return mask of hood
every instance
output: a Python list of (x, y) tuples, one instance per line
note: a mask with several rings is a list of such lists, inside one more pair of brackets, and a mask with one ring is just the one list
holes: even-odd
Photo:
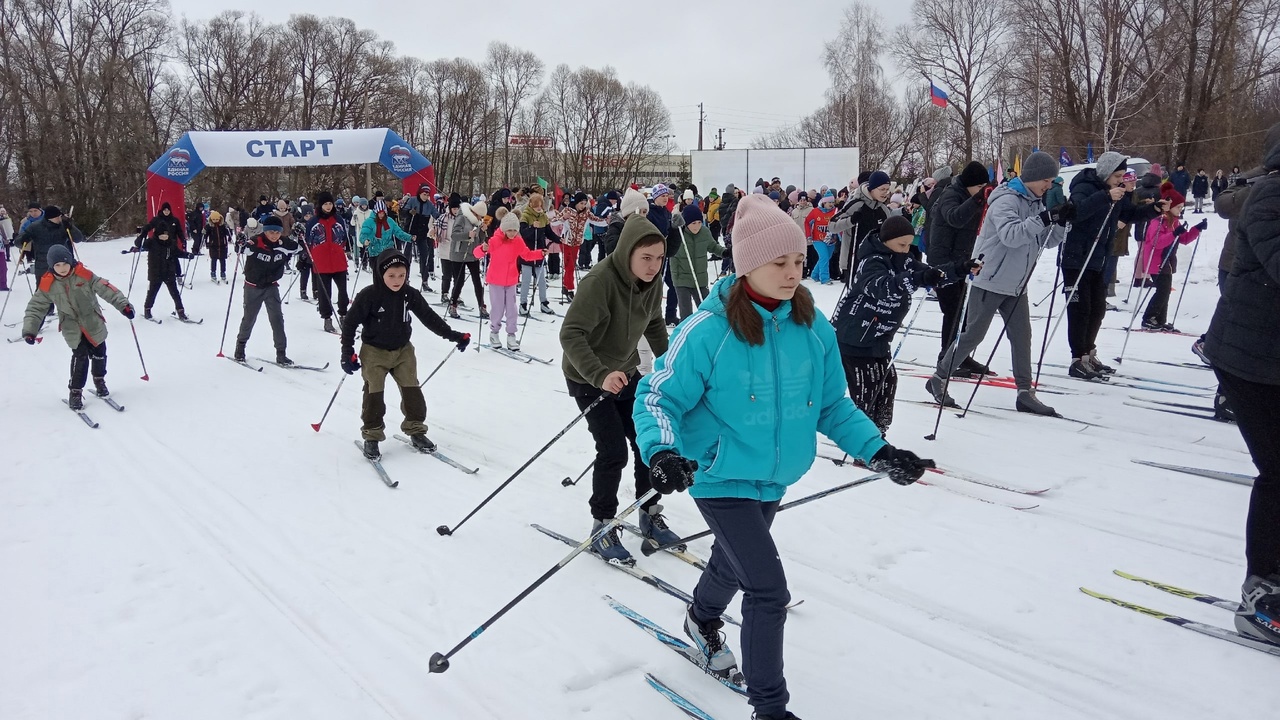
[(479, 211), (478, 208), (470, 203), (462, 202), (459, 206), (461, 215), (474, 225), (480, 225), (483, 219), (484, 213)]
[[(881, 240), (878, 233), (868, 233), (856, 249), (856, 262), (860, 262), (865, 259), (874, 255), (884, 255), (892, 258), (894, 254)], [(903, 253), (903, 257), (907, 256)]]
[(491, 202), (497, 204), (503, 204), (505, 200), (512, 197), (513, 195), (510, 189), (506, 188), (502, 188), (495, 192), (491, 199)]
[(322, 218), (328, 218), (333, 216), (335, 212), (325, 212), (323, 209), (324, 204), (334, 202), (334, 198), (332, 194), (326, 191), (321, 191), (317, 193), (314, 206), (317, 217)]
[[(1028, 201), (1035, 202), (1041, 200), (1041, 198), (1036, 198), (1025, 186), (1020, 178), (1015, 178), (1007, 183), (1000, 185), (989, 194), (987, 201), (988, 208), (999, 198), (1008, 195), (1016, 195)], [(1073, 185), (1076, 183), (1073, 179)]]
[(1083, 186), (1086, 184), (1091, 184), (1102, 189), (1107, 189), (1106, 183), (1101, 178), (1098, 172), (1093, 168), (1086, 168), (1078, 173), (1072, 180), (1070, 185), (1070, 189), (1073, 193), (1077, 186)]
[(160, 207), (157, 213), (158, 215), (162, 215), (164, 210), (170, 210), (170, 216), (174, 215), (173, 214), (172, 208), (169, 202), (164, 202)]
[(724, 196), (732, 197), (735, 196), (737, 189), (734, 183), (730, 183), (725, 186)]
[(393, 293), (386, 285), (383, 279), (383, 274), (388, 264), (397, 259), (408, 269), (409, 262), (406, 256), (393, 247), (379, 254), (375, 260), (376, 272), (373, 273), (373, 285), (382, 293), (390, 295), (400, 295), (406, 292), (410, 285), (408, 280), (399, 292)]
[(615, 252), (609, 254), (604, 262), (609, 264), (611, 269), (628, 287), (632, 287), (636, 291), (642, 291), (655, 285), (661, 286), (661, 273), (652, 281), (646, 283), (639, 281), (630, 269), (630, 258), (640, 239), (651, 236), (663, 237), (656, 227), (643, 216), (635, 215), (625, 221)]
[(1140, 177), (1136, 186), (1146, 188), (1158, 188), (1162, 181), (1159, 175), (1153, 172), (1149, 172)]
[(846, 205), (847, 206), (852, 203), (860, 202), (874, 209), (886, 208), (887, 206), (870, 195), (866, 184), (862, 184), (852, 193)]

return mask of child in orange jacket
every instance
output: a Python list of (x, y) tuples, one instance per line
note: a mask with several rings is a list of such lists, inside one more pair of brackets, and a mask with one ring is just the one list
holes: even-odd
[(488, 253), (489, 261), (486, 278), (490, 294), (490, 347), (502, 348), (499, 332), (505, 315), (507, 326), (507, 349), (518, 352), (520, 345), (516, 334), (517, 314), (516, 290), (520, 276), (519, 259), (532, 262), (545, 259), (546, 251), (529, 249), (520, 235), (520, 222), (517, 213), (509, 212), (501, 219), (499, 228), (487, 242), (473, 250), (475, 257), (482, 258)]

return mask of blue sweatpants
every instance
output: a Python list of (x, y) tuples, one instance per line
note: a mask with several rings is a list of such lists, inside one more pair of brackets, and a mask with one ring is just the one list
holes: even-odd
[(701, 622), (717, 618), (724, 612), (739, 589), (743, 590), (740, 664), (748, 687), (749, 701), (758, 714), (784, 717), (789, 696), (783, 672), (783, 633), (790, 597), (782, 564), (769, 530), (780, 503), (733, 498), (698, 499), (694, 500), (715, 537), (710, 560), (694, 591), (693, 616)]
[(825, 283), (830, 281), (830, 261), (834, 250), (834, 246), (825, 242), (814, 242), (813, 246), (817, 252), (818, 256), (818, 260), (811, 275), (816, 281)]

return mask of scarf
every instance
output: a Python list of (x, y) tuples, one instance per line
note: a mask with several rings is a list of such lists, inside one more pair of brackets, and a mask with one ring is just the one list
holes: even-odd
[(380, 239), (382, 236), (384, 231), (389, 231), (389, 221), (385, 217), (380, 219), (375, 216), (375, 236)]
[(525, 223), (534, 227), (543, 228), (549, 224), (549, 220), (547, 215), (543, 210), (535, 209), (526, 205), (521, 212), (520, 216), (521, 222)]

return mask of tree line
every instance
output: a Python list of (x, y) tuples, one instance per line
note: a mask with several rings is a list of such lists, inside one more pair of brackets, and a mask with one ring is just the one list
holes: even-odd
[[(532, 184), (539, 175), (572, 186), (598, 188), (619, 187), (662, 150), (671, 117), (658, 94), (646, 86), (621, 81), (613, 69), (559, 66), (550, 72), (534, 53), (498, 41), (488, 45), (484, 59), (423, 59), (397, 54), (393, 44), (346, 18), (298, 15), (275, 25), (250, 12), (226, 11), (206, 21), (174, 20), (166, 0), (5, 0), (0, 3), (0, 198), (12, 209), (33, 200), (76, 206), (76, 222), (90, 232), (119, 208), (111, 227), (129, 228), (144, 216), (145, 168), (187, 130), (289, 130), (391, 127), (432, 160), (440, 188), (484, 193), (504, 184)], [(340, 166), (290, 169), (209, 168), (188, 186), (189, 197), (237, 204), (264, 193), (294, 197), (325, 187), (351, 194), (365, 194), (365, 168)], [(372, 184), (391, 193), (399, 189), (397, 178), (375, 165)], [(512, 145), (512, 136), (534, 139)]]

